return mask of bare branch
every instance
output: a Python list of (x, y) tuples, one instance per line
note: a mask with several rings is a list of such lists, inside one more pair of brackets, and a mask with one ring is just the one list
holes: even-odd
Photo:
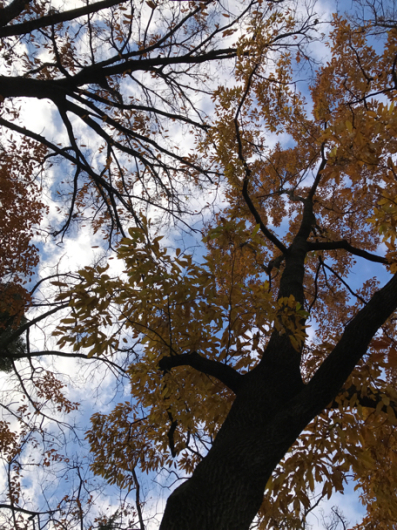
[(45, 356), (52, 356), (74, 358), (79, 358), (90, 361), (94, 360), (103, 362), (115, 368), (119, 371), (128, 376), (128, 371), (123, 368), (119, 365), (110, 360), (103, 356), (99, 357), (91, 356), (93, 357), (88, 357), (87, 355), (79, 353), (65, 352), (58, 350), (46, 350), (44, 351), (39, 351), (31, 352), (24, 354), (13, 354), (12, 357), (14, 360), (18, 360), (28, 358), (40, 357)]
[[(126, 2), (127, 0), (103, 0), (103, 1), (87, 5), (83, 7), (70, 10), (58, 13), (54, 13), (32, 20), (10, 26), (4, 27), (0, 29), (0, 37), (23, 35), (24, 34), (38, 29), (68, 21), (70, 21), (88, 14), (96, 12), (106, 8)], [(23, 9), (25, 6), (27, 1), (22, 0)], [(3, 10), (5, 11), (12, 6), (8, 6)], [(18, 2), (14, 0), (13, 5)], [(4, 26), (3, 22), (1, 25)]]
[(5, 347), (13, 342), (27, 330), (34, 325), (49, 316), (59, 311), (68, 307), (68, 304), (63, 304), (54, 308), (31, 320), (22, 325), (12, 333), (6, 337), (7, 339), (0, 340), (0, 348)]
[(330, 242), (307, 242), (308, 251), (319, 251), (323, 250), (327, 251), (334, 250), (343, 249), (350, 253), (376, 263), (388, 264), (387, 259), (381, 256), (376, 255), (361, 249), (354, 247), (346, 240)]
[(196, 352), (190, 352), (192, 353), (161, 358), (158, 364), (159, 368), (164, 371), (168, 371), (173, 368), (179, 366), (190, 366), (203, 373), (216, 378), (237, 394), (239, 388), (242, 381), (243, 376), (231, 367), (227, 365), (202, 357)]

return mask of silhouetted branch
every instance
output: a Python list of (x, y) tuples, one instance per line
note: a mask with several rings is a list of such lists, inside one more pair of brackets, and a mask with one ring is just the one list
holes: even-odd
[[(127, 0), (103, 0), (103, 1), (88, 5), (78, 8), (58, 13), (54, 13), (35, 19), (5, 27), (0, 29), (0, 37), (14, 36), (21, 35), (42, 28), (52, 25), (58, 24), (62, 22), (73, 20), (82, 16), (97, 12), (103, 9), (126, 2)], [(22, 10), (26, 7), (26, 1), (17, 2), (14, 0), (13, 4), (22, 4)], [(12, 6), (8, 6), (3, 10), (5, 11)], [(2, 11), (0, 9), (0, 15), (3, 15)], [(7, 13), (5, 15), (7, 19)], [(1, 25), (4, 26), (3, 22)]]
[(376, 255), (361, 249), (354, 247), (346, 240), (330, 242), (308, 242), (308, 251), (319, 251), (323, 250), (327, 251), (334, 250), (343, 249), (350, 253), (366, 259), (370, 261), (384, 264), (388, 263), (387, 259), (381, 256)]
[(210, 376), (215, 377), (229, 388), (235, 393), (237, 393), (241, 383), (243, 376), (231, 367), (213, 360), (207, 359), (196, 352), (190, 352), (192, 353), (178, 355), (170, 357), (164, 357), (159, 361), (158, 365), (161, 370), (166, 371), (178, 366), (190, 366), (195, 369)]

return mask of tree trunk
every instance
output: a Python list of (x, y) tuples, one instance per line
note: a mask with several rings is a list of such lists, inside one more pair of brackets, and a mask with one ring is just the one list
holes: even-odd
[(197, 467), (190, 479), (176, 489), (169, 498), (160, 530), (241, 530), (248, 529), (262, 502), (265, 486), (274, 469), (306, 424), (297, 421), (292, 425), (293, 418), (285, 418), (288, 413), (288, 401), (304, 387), (300, 379), (286, 381), (284, 377), (275, 377), (274, 368), (261, 366), (244, 376), (243, 384), (239, 391), (226, 420), (219, 432), (209, 453)]
[(258, 367), (244, 376), (233, 405), (208, 454), (197, 467), (191, 477), (174, 491), (168, 499), (160, 530), (248, 530), (250, 525), (261, 505), (266, 484), (274, 469), (308, 423), (332, 401), (367, 349), (370, 341), (378, 329), (397, 307), (397, 274), (380, 290), (349, 324), (339, 342), (308, 384), (304, 385), (296, 375), (296, 371), (277, 363), (276, 358), (285, 359), (290, 355), (285, 340), (274, 335)]

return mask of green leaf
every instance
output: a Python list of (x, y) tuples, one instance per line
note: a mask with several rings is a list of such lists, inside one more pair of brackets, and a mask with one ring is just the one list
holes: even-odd
[(257, 224), (254, 229), (251, 235), (251, 236), (253, 239), (258, 232), (260, 228), (260, 224)]

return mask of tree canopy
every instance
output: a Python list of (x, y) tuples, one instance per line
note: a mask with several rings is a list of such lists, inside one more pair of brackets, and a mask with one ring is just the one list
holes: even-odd
[[(232, 12), (217, 2), (141, 2), (110, 0), (96, 2), (73, 9), (55, 9), (44, 0), (33, 0), (25, 3), (16, 0), (3, 7), (0, 25), (1, 51), (4, 67), (0, 80), (0, 93), (4, 108), (0, 122), (3, 131), (11, 131), (38, 143), (48, 150), (42, 161), (48, 165), (63, 162), (64, 178), (56, 190), (61, 196), (66, 217), (55, 232), (64, 234), (70, 226), (91, 222), (95, 230), (103, 229), (108, 238), (122, 234), (132, 219), (139, 224), (140, 213), (150, 206), (155, 207), (158, 216), (169, 213), (174, 219), (180, 219), (183, 214), (194, 213), (185, 199), (186, 189), (190, 182), (209, 186), (214, 183), (214, 172), (193, 153), (182, 153), (171, 137), (175, 132), (174, 122), (183, 125), (185, 134), (198, 134), (209, 129), (205, 114), (196, 103), (197, 98), (211, 96), (212, 63), (234, 58), (237, 53), (236, 45), (224, 46), (225, 39), (242, 27), (247, 27), (247, 16), (258, 4), (257, 0), (237, 3)], [(45, 100), (49, 105), (58, 128), (56, 137), (26, 127), (18, 120), (21, 98)], [(278, 49), (279, 41), (290, 39), (290, 28), (281, 28), (268, 47)], [(297, 23), (292, 32), (304, 36), (311, 24), (306, 19), (301, 24)], [(261, 14), (265, 17), (272, 7), (271, 1)]]
[[(64, 124), (66, 143), (61, 145), (17, 124), (18, 110), (13, 121), (0, 116), (0, 124), (31, 139), (24, 152), (36, 148), (38, 164), (45, 173), (50, 159), (63, 157), (74, 166), (71, 191), (62, 183), (69, 200), (66, 219), (55, 235), (66, 234), (74, 218), (86, 217), (115, 249), (114, 262), (104, 260), (71, 273), (49, 277), (53, 291), (43, 314), (30, 321), (32, 325), (59, 310), (67, 310), (54, 332), (59, 350), (35, 353), (97, 359), (118, 367), (129, 387), (130, 398), (118, 402), (110, 412), (95, 411), (86, 434), (92, 456), (91, 472), (123, 491), (136, 491), (135, 523), (144, 529), (138, 474), (168, 470), (183, 482), (169, 495), (160, 530), (243, 530), (254, 524), (261, 529), (305, 529), (309, 512), (322, 499), (344, 490), (348, 477), (354, 481), (367, 512), (354, 530), (393, 529), (397, 522), (396, 490), (397, 356), (395, 320), (397, 307), (397, 171), (396, 167), (397, 23), (392, 2), (358, 1), (354, 18), (333, 13), (328, 37), (316, 30), (324, 21), (313, 10), (301, 16), (302, 4), (289, 2), (240, 3), (238, 15), (226, 12), (220, 3), (136, 4), (100, 2), (67, 12), (44, 13), (44, 5), (35, 10), (14, 1), (4, 10), (4, 53), (16, 53), (12, 39), (22, 34), (32, 46), (31, 32), (40, 31), (39, 44), (52, 58), (26, 53), (17, 76), (0, 76), (5, 114), (12, 112), (12, 97), (44, 97), (52, 101)], [(222, 200), (205, 214), (198, 254), (177, 246), (158, 220), (158, 210), (190, 226), (188, 191), (209, 194), (215, 188)], [(65, 397), (63, 384), (49, 369), (30, 378), (36, 394), (66, 414), (79, 406)], [(166, 136), (162, 119), (177, 120), (196, 134), (192, 152), (176, 153)], [(204, 67), (213, 61), (233, 58), (233, 82), (218, 78), (210, 90), (186, 85), (188, 75), (197, 82), (209, 75)], [(17, 437), (3, 421), (0, 440), (10, 469), (21, 474)], [(314, 38), (327, 43), (327, 58), (316, 64), (309, 43)], [(195, 98), (205, 92), (212, 96), (214, 115), (204, 117)], [(68, 519), (83, 526), (82, 497), (76, 497)], [(19, 486), (16, 479), (9, 489), (9, 508), (19, 510)], [(86, 130), (97, 137), (98, 157), (81, 143)], [(123, 507), (110, 518), (98, 518), (90, 528), (114, 527)], [(41, 466), (66, 459), (47, 445)], [(68, 525), (64, 497), (51, 524)], [(31, 325), (25, 321), (0, 344), (17, 340)], [(24, 381), (15, 367), (17, 361), (35, 352), (14, 353), (13, 369), (25, 392)], [(235, 39), (229, 47), (218, 46), (217, 35)], [(26, 425), (19, 440), (30, 436)], [(28, 411), (18, 408), (20, 422)], [(35, 432), (46, 438), (42, 424)], [(29, 403), (39, 412), (39, 400)]]

